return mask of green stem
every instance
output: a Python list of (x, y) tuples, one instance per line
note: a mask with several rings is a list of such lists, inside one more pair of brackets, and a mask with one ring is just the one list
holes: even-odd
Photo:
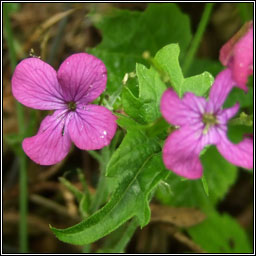
[(15, 50), (13, 42), (13, 35), (10, 22), (9, 15), (9, 10), (7, 4), (3, 4), (3, 8), (4, 12), (3, 11), (4, 29), (4, 34), (6, 42), (7, 42), (8, 48), (9, 57), (11, 65), (11, 69), (14, 70), (16, 66), (16, 62), (17, 63)]
[(19, 203), (20, 211), (19, 230), (20, 253), (24, 253), (28, 252), (28, 241), (27, 222), (28, 202), (27, 180), (27, 163), (25, 155), (22, 150), (20, 157), (20, 174), (19, 178), (20, 182), (19, 183), (20, 188)]
[(238, 11), (239, 9), (240, 16), (242, 23), (246, 23), (245, 22), (250, 20), (252, 19), (252, 15), (253, 11), (251, 9), (250, 11), (250, 6), (252, 6), (252, 3), (237, 3)]
[(201, 19), (196, 32), (192, 41), (189, 49), (186, 56), (185, 57), (184, 65), (183, 66), (183, 70), (184, 76), (185, 76), (193, 61), (195, 55), (199, 46), (203, 35), (207, 25), (208, 24), (212, 9), (214, 5), (214, 3), (207, 3), (205, 6)]
[[(27, 203), (28, 205), (27, 196), (27, 174), (26, 157), (22, 149), (19, 155), (20, 169), (19, 184), (20, 188), (19, 201), (20, 210), (19, 231), (19, 238), (20, 252), (25, 254), (28, 250), (28, 244), (27, 221)], [(8, 6), (5, 2), (3, 5), (4, 33), (5, 37), (8, 47), (9, 56), (12, 72), (15, 68), (17, 63), (16, 54), (13, 41), (13, 35), (10, 21), (9, 16), (9, 11)], [(21, 104), (17, 102), (16, 106), (18, 122), (19, 130), (19, 134), (23, 136), (25, 132), (24, 110)]]
[(133, 218), (131, 222), (129, 223), (127, 229), (126, 227), (125, 231), (120, 238), (120, 239), (112, 249), (113, 254), (114, 253), (124, 253), (124, 251), (127, 245), (130, 241), (132, 237), (138, 226), (138, 222), (136, 218)]
[(88, 204), (89, 206), (91, 202), (91, 195), (89, 190), (87, 184), (85, 177), (81, 169), (77, 168), (78, 175), (79, 179), (82, 184), (84, 193), (85, 193)]
[(100, 206), (103, 202), (106, 196), (106, 189), (107, 187), (105, 174), (106, 172), (106, 166), (109, 160), (110, 156), (110, 148), (108, 147), (106, 147), (101, 150), (101, 160), (99, 161), (100, 167), (100, 175), (97, 187), (96, 194), (95, 194), (90, 206), (90, 213), (94, 213), (95, 211), (99, 209)]
[(105, 168), (100, 168), (101, 170), (101, 172), (97, 187), (96, 194), (95, 194), (90, 206), (90, 213), (94, 213), (99, 208), (102, 203), (105, 196), (106, 186)]

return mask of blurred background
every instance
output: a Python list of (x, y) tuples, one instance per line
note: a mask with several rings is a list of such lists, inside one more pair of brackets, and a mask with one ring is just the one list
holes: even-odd
[[(93, 48), (102, 41), (101, 33), (94, 25), (92, 20), (88, 14), (92, 12), (100, 16), (108, 13), (113, 8), (117, 8), (141, 11), (147, 9), (147, 3), (14, 3), (4, 7), (5, 17), (4, 21), (3, 62), (3, 172), (3, 253), (19, 253), (19, 172), (21, 163), (19, 159), (22, 139), (19, 135), (19, 116), (17, 104), (11, 92), (11, 77), (15, 65), (10, 60), (10, 55), (7, 37), (7, 33), (11, 28), (13, 44), (17, 61), (33, 55), (38, 56), (56, 69), (65, 58), (73, 53), (86, 51), (87, 48)], [(48, 167), (38, 165), (27, 159), (26, 167), (28, 175), (28, 227), (29, 251), (36, 253), (78, 253), (82, 252), (82, 247), (66, 244), (57, 240), (49, 228), (49, 222), (52, 226), (63, 227), (68, 227), (80, 221), (78, 206), (72, 193), (58, 181), (58, 177), (65, 175), (80, 190), (82, 185), (77, 176), (72, 174), (72, 171), (79, 167), (86, 176), (90, 192), (94, 193), (95, 187), (99, 174), (99, 167), (97, 162), (86, 152), (73, 147), (72, 152), (59, 164)], [(215, 4), (211, 18), (198, 51), (197, 56), (218, 61), (219, 49), (241, 26), (246, 20), (245, 9), (234, 3)], [(188, 251), (189, 247), (187, 243), (173, 236), (171, 232), (161, 225), (155, 223), (151, 223), (142, 230), (138, 229), (127, 248), (127, 253), (182, 253)], [(220, 212), (227, 212), (238, 220), (241, 225), (248, 231), (252, 240), (253, 230), (253, 178), (251, 174), (241, 171), (237, 180), (230, 190), (225, 198), (218, 206)], [(204, 8), (205, 3), (178, 3), (179, 8), (191, 18), (191, 32), (195, 32)], [(34, 111), (24, 108), (24, 121), (30, 134), (35, 134), (42, 119), (46, 114), (42, 111)], [(92, 251), (96, 251), (103, 242), (104, 238), (92, 245)], [(253, 7), (248, 5), (247, 11), (251, 11)]]

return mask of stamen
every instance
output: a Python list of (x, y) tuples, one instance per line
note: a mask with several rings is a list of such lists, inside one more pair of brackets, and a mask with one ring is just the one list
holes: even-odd
[(216, 116), (210, 113), (204, 113), (202, 119), (202, 120), (205, 125), (203, 132), (203, 134), (207, 134), (209, 130), (210, 127), (214, 125), (218, 124), (218, 120), (217, 120)]
[(76, 103), (73, 101), (69, 102), (68, 101), (68, 106), (69, 110), (74, 111), (76, 110)]

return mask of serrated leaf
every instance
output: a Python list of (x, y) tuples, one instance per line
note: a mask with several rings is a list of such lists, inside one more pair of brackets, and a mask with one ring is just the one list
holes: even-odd
[(155, 57), (152, 61), (153, 65), (149, 70), (143, 64), (136, 64), (136, 73), (139, 84), (139, 94), (136, 98), (127, 87), (124, 88), (122, 96), (122, 100), (124, 111), (135, 120), (144, 124), (153, 122), (161, 116), (160, 109), (160, 102), (162, 94), (166, 90), (166, 86), (161, 77), (166, 72), (170, 82), (180, 97), (187, 91), (194, 93), (199, 96), (203, 95), (207, 92), (214, 80), (210, 73), (206, 72), (192, 77), (184, 78), (179, 63), (179, 54), (180, 50), (178, 44), (169, 44), (158, 51)]
[(245, 232), (239, 225), (235, 219), (230, 216), (226, 214), (220, 215), (216, 212), (212, 211), (214, 212), (209, 213), (207, 218), (201, 223), (195, 226), (188, 229), (188, 233), (189, 233), (193, 240), (197, 244), (209, 253), (252, 253), (252, 249), (249, 243)]
[(136, 66), (136, 73), (138, 78), (139, 84), (139, 98), (144, 101), (143, 108), (144, 106), (145, 118), (148, 123), (149, 123), (153, 121), (157, 118), (161, 116), (160, 112), (160, 108), (159, 106), (161, 97), (166, 88), (166, 86), (162, 81), (160, 77), (158, 72), (153, 68), (147, 69), (144, 65), (138, 64)]
[(179, 43), (182, 51), (185, 51), (190, 42), (192, 36), (191, 34), (189, 18), (187, 15), (182, 13), (177, 5), (173, 3), (161, 4), (157, 4), (149, 4), (147, 9), (143, 12), (123, 10), (113, 10), (110, 14), (103, 16), (99, 23), (95, 23), (96, 27), (102, 32), (103, 41), (95, 48), (90, 50), (91, 53), (101, 59), (106, 65), (108, 72), (108, 77), (107, 92), (111, 98), (112, 93), (117, 91), (122, 85), (122, 80), (125, 74), (134, 71), (135, 67), (135, 63), (147, 64), (145, 60), (142, 56), (143, 52), (148, 51), (152, 57), (162, 47), (169, 43)]
[(149, 194), (159, 181), (166, 176), (168, 172), (163, 165), (161, 153), (158, 153), (161, 149), (156, 139), (149, 139), (142, 131), (134, 130), (128, 132), (117, 151), (113, 155), (108, 165), (107, 172), (108, 175), (118, 177), (119, 184), (108, 203), (98, 211), (80, 223), (72, 227), (63, 230), (52, 228), (52, 230), (59, 240), (66, 242), (79, 245), (91, 243), (108, 234), (119, 227), (125, 222), (134, 216), (138, 218), (139, 223), (142, 227), (149, 222), (150, 216), (150, 211), (148, 203), (148, 198)]
[(127, 114), (131, 117), (132, 117), (137, 121), (142, 124), (145, 123), (143, 115), (143, 101), (138, 98), (135, 97), (132, 93), (128, 87), (124, 87), (122, 94), (122, 105), (126, 113)]
[(182, 93), (187, 92), (192, 92), (198, 96), (203, 96), (209, 89), (213, 83), (214, 79), (212, 75), (211, 74), (207, 72), (203, 72), (202, 74), (193, 76), (185, 79), (182, 85), (182, 90), (181, 88)]
[(160, 66), (161, 66), (162, 70), (168, 74), (170, 82), (174, 89), (180, 97), (186, 92), (191, 92), (199, 96), (203, 96), (208, 90), (213, 83), (214, 79), (210, 73), (204, 72), (201, 74), (186, 78), (183, 77), (182, 71), (179, 63), (179, 59), (180, 49), (178, 44), (169, 44), (164, 47), (157, 52), (155, 59)]
[(166, 86), (162, 81), (158, 72), (153, 68), (147, 69), (143, 64), (136, 64), (136, 73), (138, 78), (139, 86), (139, 97), (137, 98), (133, 95), (131, 91), (126, 87), (124, 88), (122, 96), (122, 101), (125, 112), (130, 116), (139, 122), (144, 123), (151, 123), (156, 119), (161, 116), (160, 109), (159, 104), (160, 106), (160, 100), (163, 93), (166, 88)]
[(204, 190), (203, 185), (201, 180), (184, 180), (180, 177), (171, 172), (166, 182), (170, 185), (170, 193), (165, 188), (164, 192), (161, 192), (162, 188), (160, 186), (157, 195), (157, 196), (161, 202), (169, 205), (180, 206), (190, 206), (199, 207), (203, 209), (208, 209), (213, 207), (217, 202), (223, 198), (228, 191), (231, 185), (233, 185), (236, 180), (237, 174), (237, 167), (233, 165), (228, 162), (222, 157), (214, 146), (212, 146), (207, 149), (206, 153), (201, 156), (201, 160), (203, 165), (204, 171), (204, 176), (207, 182), (208, 186), (208, 190), (209, 196), (207, 196)]
[(157, 52), (154, 59), (155, 59), (162, 69), (162, 70), (168, 74), (171, 84), (177, 92), (180, 97), (182, 94), (182, 84), (184, 83), (184, 79), (182, 71), (179, 62), (180, 48), (178, 44), (168, 44)]

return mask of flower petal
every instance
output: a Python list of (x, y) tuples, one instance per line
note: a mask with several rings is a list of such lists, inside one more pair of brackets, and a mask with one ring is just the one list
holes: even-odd
[(24, 139), (22, 145), (25, 152), (33, 161), (41, 165), (52, 165), (57, 163), (61, 161), (67, 155), (69, 151), (71, 146), (71, 142), (69, 134), (64, 130), (66, 126), (67, 118), (66, 110), (59, 110), (50, 115), (46, 116), (41, 123), (38, 133), (34, 136), (29, 138)]
[(221, 124), (227, 124), (228, 120), (234, 116), (237, 112), (238, 111), (240, 106), (239, 103), (236, 103), (234, 106), (226, 109), (224, 109), (217, 115), (218, 123)]
[(207, 103), (204, 97), (201, 97), (197, 96), (190, 92), (186, 92), (188, 93), (185, 93), (183, 98), (182, 101), (188, 108), (196, 113), (202, 114), (205, 112), (206, 105)]
[(12, 77), (12, 92), (14, 96), (18, 101), (27, 106), (32, 108), (44, 110), (50, 110), (59, 109), (63, 108), (64, 104), (63, 99), (61, 93), (61, 89), (57, 80), (56, 71), (49, 65), (43, 61), (37, 58), (27, 58), (20, 62), (17, 66)]
[(249, 169), (253, 168), (253, 140), (251, 137), (245, 138), (239, 143), (235, 144), (229, 141), (225, 133), (222, 133), (221, 136), (222, 137), (218, 144), (217, 143), (217, 148), (224, 158), (226, 159), (233, 164), (241, 167)]
[(214, 112), (218, 111), (220, 109), (229, 93), (235, 84), (234, 80), (232, 78), (232, 73), (230, 69), (225, 69), (219, 73), (215, 79), (214, 83), (211, 88), (209, 96), (209, 100), (207, 108), (210, 106), (211, 106), (211, 110)]
[(163, 160), (166, 167), (174, 172), (179, 175), (185, 177), (189, 179), (196, 179), (201, 177), (203, 170), (202, 165), (199, 158), (199, 154), (204, 146), (200, 138), (201, 134), (199, 130), (199, 134), (196, 128), (189, 126), (184, 126), (178, 130), (174, 131), (167, 139), (163, 148)]
[(239, 31), (221, 48), (220, 53), (220, 60), (223, 65), (228, 67), (232, 70), (232, 74), (237, 86), (246, 91), (248, 91), (246, 85), (248, 78), (253, 72), (253, 23), (254, 22), (250, 21), (245, 23)]
[(234, 46), (234, 57), (233, 62), (231, 66), (233, 70), (233, 75), (234, 79), (237, 83), (238, 87), (246, 91), (248, 90), (246, 86), (246, 84), (248, 80), (248, 76), (252, 74), (253, 72), (253, 28), (251, 25), (251, 27), (245, 36), (240, 39), (238, 43)]
[(89, 54), (85, 53), (77, 53), (79, 54), (74, 54), (67, 58), (61, 65), (57, 73), (58, 80), (63, 88), (64, 94), (66, 101), (75, 101), (77, 104), (82, 103), (87, 104), (95, 99), (105, 90), (107, 78), (107, 73), (106, 68), (103, 62), (97, 58)]
[(76, 111), (72, 119), (69, 123), (68, 128), (69, 133), (72, 140), (78, 148), (85, 150), (93, 150), (102, 148), (110, 143), (116, 131), (117, 126), (115, 120), (116, 122), (116, 117), (106, 108), (101, 106), (93, 105), (88, 105), (85, 107), (78, 106)]
[(225, 66), (226, 66), (231, 62), (234, 60), (232, 58), (235, 53), (234, 50), (234, 48), (239, 41), (240, 40), (242, 40), (251, 29), (252, 32), (253, 26), (253, 22), (251, 21), (249, 21), (245, 23), (238, 32), (237, 32), (224, 44), (220, 50), (219, 61)]
[(173, 89), (169, 88), (163, 94), (160, 105), (161, 112), (165, 119), (170, 123), (174, 125), (178, 125), (180, 126), (188, 124), (192, 124), (196, 123), (200, 121), (201, 111), (203, 111), (204, 106), (206, 101), (202, 98), (198, 97), (191, 93), (186, 93), (183, 99), (180, 99), (176, 93)]

